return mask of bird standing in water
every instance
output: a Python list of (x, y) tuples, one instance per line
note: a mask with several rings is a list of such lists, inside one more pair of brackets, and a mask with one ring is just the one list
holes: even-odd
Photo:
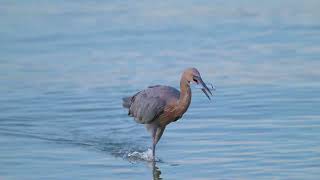
[(198, 70), (195, 68), (187, 68), (183, 73), (180, 82), (180, 92), (176, 89), (172, 87), (168, 86), (159, 85), (153, 86), (148, 87), (148, 88), (137, 93), (132, 96), (123, 98), (123, 106), (129, 110), (128, 115), (133, 117), (137, 123), (144, 124), (149, 132), (151, 133), (152, 139), (152, 146), (153, 162), (155, 159), (155, 149), (156, 145), (160, 139), (167, 125), (172, 122), (176, 121), (182, 117), (182, 116), (187, 110), (190, 104), (192, 95), (191, 92), (190, 83), (195, 83), (202, 86), (201, 90), (205, 93), (206, 96), (210, 99), (209, 93), (212, 97), (211, 91), (203, 81)]

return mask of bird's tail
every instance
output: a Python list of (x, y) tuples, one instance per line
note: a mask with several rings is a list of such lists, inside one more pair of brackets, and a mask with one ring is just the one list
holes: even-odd
[(132, 97), (124, 97), (123, 99), (122, 97), (123, 103), (124, 104), (122, 104), (124, 108), (128, 108), (129, 109), (131, 105), (132, 102), (131, 101)]

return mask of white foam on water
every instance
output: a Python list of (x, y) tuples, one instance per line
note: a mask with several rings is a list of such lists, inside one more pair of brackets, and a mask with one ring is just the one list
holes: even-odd
[[(127, 155), (128, 159), (133, 160), (140, 160), (149, 161), (153, 161), (152, 149), (147, 149), (146, 151), (142, 152), (135, 151), (133, 152), (129, 152)], [(157, 161), (158, 161), (157, 157), (156, 160)]]

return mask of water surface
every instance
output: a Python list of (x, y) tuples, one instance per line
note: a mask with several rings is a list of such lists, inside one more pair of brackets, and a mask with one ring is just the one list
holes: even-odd
[[(318, 1), (272, 1), (264, 2), (240, 1), (218, 1), (191, 1), (155, 2), (117, 1), (113, 2), (87, 1), (68, 2), (62, 1), (2, 1), (0, 8), (0, 153), (0, 179), (104, 179), (150, 179), (159, 177), (166, 179), (318, 179), (320, 175), (320, 70), (320, 17)], [(150, 85), (165, 84), (178, 88), (181, 71), (190, 66), (197, 67), (205, 80), (214, 84), (217, 90), (211, 102), (197, 89), (193, 90), (192, 104), (182, 119), (169, 125), (157, 148), (157, 168), (154, 172), (151, 164), (130, 154), (137, 152), (145, 156), (151, 142), (149, 135), (142, 126), (135, 123), (121, 106), (121, 97), (130, 95)]]

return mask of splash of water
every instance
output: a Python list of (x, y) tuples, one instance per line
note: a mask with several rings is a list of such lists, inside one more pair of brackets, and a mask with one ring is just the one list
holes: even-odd
[[(132, 161), (153, 161), (152, 150), (153, 149), (148, 148), (150, 149), (145, 150), (147, 151), (142, 152), (134, 151), (135, 152), (130, 152), (127, 154), (127, 158)], [(158, 161), (160, 160), (156, 158), (156, 161)]]

